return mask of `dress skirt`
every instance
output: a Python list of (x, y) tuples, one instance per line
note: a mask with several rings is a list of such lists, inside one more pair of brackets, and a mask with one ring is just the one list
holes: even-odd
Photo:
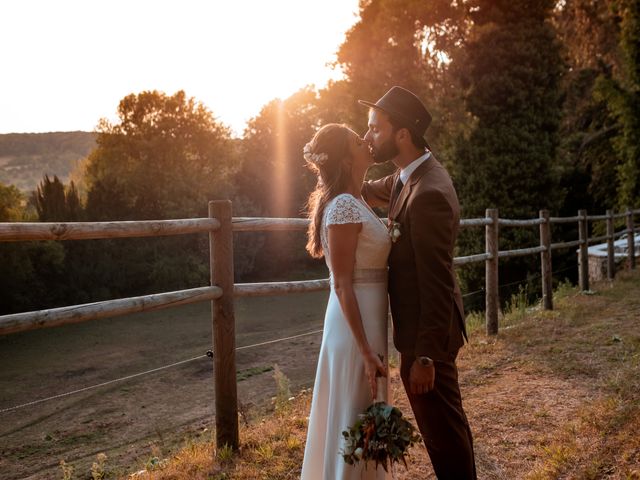
[[(376, 480), (390, 478), (380, 465), (376, 471), (374, 463), (366, 464), (348, 465), (341, 456), (344, 445), (342, 432), (354, 424), (360, 414), (373, 402), (365, 374), (363, 361), (338, 299), (332, 287), (324, 320), (324, 330), (315, 379), (301, 479), (306, 480)], [(378, 278), (372, 282), (370, 274), (361, 280), (354, 278), (354, 288), (368, 342), (376, 352), (384, 356), (384, 363), (387, 364), (388, 301), (386, 270), (373, 270)], [(377, 399), (387, 401), (388, 387), (379, 393)], [(387, 385), (386, 381), (378, 385)]]

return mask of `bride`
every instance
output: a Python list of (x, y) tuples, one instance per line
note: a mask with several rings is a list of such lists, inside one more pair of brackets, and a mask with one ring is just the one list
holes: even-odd
[(314, 258), (324, 257), (330, 272), (331, 288), (324, 321), (324, 328), (315, 381), (301, 478), (305, 480), (382, 479), (387, 478), (383, 468), (368, 464), (347, 465), (341, 456), (344, 440), (341, 432), (351, 426), (374, 399), (387, 401), (387, 391), (377, 392), (376, 375), (387, 376), (386, 364), (380, 360), (379, 355), (387, 360), (387, 258), (392, 244), (386, 226), (366, 204), (360, 194), (366, 170), (374, 163), (368, 145), (355, 132), (343, 125), (329, 124), (320, 129), (304, 148), (304, 157), (308, 165), (318, 176), (317, 184), (308, 201), (310, 222), (307, 249)]

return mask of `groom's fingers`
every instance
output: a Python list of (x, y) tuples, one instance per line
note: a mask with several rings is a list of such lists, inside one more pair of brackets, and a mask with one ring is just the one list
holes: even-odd
[(411, 393), (415, 395), (419, 395), (425, 393), (426, 389), (424, 388), (427, 386), (418, 382), (412, 382), (411, 387)]

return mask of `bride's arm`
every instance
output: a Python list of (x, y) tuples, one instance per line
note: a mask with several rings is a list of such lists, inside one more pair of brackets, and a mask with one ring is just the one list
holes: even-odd
[(341, 308), (351, 330), (357, 345), (363, 357), (368, 382), (371, 389), (372, 398), (376, 397), (377, 391), (376, 372), (386, 376), (386, 372), (383, 364), (371, 347), (366, 337), (358, 304), (353, 287), (353, 274), (358, 234), (362, 228), (362, 223), (332, 224), (328, 229), (329, 259), (332, 272), (334, 289), (340, 303)]

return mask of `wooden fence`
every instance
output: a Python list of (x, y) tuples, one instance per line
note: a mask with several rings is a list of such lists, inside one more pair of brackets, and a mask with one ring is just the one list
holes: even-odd
[[(0, 223), (0, 242), (121, 238), (175, 235), (202, 232), (209, 232), (210, 266), (210, 285), (198, 288), (22, 313), (0, 316), (0, 335), (9, 333), (165, 308), (203, 301), (211, 301), (214, 356), (216, 439), (218, 445), (228, 445), (236, 449), (239, 445), (235, 347), (234, 297), (272, 295), (299, 292), (308, 292), (329, 289), (329, 279), (301, 281), (234, 284), (233, 261), (233, 232), (280, 231), (305, 231), (308, 224), (307, 219), (263, 218), (232, 218), (231, 201), (214, 201), (209, 203), (209, 218), (154, 221), (48, 223)], [(586, 210), (580, 210), (576, 217), (550, 217), (548, 210), (540, 210), (539, 218), (520, 220), (499, 218), (497, 209), (488, 209), (484, 218), (460, 220), (460, 228), (485, 227), (485, 252), (453, 259), (456, 266), (485, 261), (485, 316), (487, 334), (494, 335), (498, 333), (499, 296), (498, 289), (498, 263), (500, 259), (539, 254), (541, 259), (542, 303), (545, 309), (553, 309), (552, 286), (552, 254), (554, 250), (578, 247), (579, 283), (581, 290), (589, 290), (588, 245), (598, 242), (607, 241), (607, 271), (609, 280), (615, 277), (614, 240), (627, 235), (628, 268), (635, 269), (634, 218), (640, 210), (630, 210), (615, 215), (610, 209), (603, 215), (588, 216)], [(500, 252), (498, 243), (500, 227), (539, 227), (539, 246)], [(551, 224), (577, 223), (579, 232), (578, 240), (551, 244)], [(606, 235), (589, 238), (589, 221), (606, 221)], [(625, 228), (617, 233), (614, 228), (615, 220), (626, 218)]]

